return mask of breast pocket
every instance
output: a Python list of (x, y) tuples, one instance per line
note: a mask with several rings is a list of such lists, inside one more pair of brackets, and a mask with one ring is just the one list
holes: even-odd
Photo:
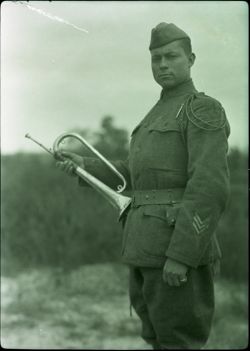
[(182, 170), (186, 167), (186, 148), (184, 147), (180, 128), (177, 121), (173, 120), (168, 122), (162, 123), (156, 123), (150, 126), (149, 131), (150, 144), (152, 145), (152, 155), (151, 164), (152, 168)]

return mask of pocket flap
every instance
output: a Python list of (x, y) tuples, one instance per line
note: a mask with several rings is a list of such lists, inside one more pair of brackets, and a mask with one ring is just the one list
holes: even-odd
[(149, 131), (165, 132), (172, 131), (180, 132), (180, 128), (178, 122), (175, 120), (172, 120), (168, 121), (158, 121), (150, 126)]
[(161, 208), (163, 207), (158, 205), (157, 207), (151, 205), (147, 205), (144, 209), (143, 213), (145, 216), (156, 217), (165, 221), (167, 221), (166, 214), (166, 213), (165, 209)]

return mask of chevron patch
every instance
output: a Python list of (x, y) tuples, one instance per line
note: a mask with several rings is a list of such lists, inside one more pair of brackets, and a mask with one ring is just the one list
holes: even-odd
[(199, 235), (205, 230), (208, 228), (208, 223), (203, 223), (205, 222), (201, 220), (200, 216), (196, 213), (193, 218), (193, 220), (192, 224), (197, 234)]

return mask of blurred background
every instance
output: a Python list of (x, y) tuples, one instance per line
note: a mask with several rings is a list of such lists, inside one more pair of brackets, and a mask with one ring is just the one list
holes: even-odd
[(226, 111), (231, 127), (229, 162), (231, 174), (231, 198), (227, 209), (220, 223), (218, 233), (223, 254), (220, 277), (216, 281), (216, 312), (212, 331), (206, 349), (237, 349), (246, 347), (248, 340), (247, 312), (248, 280), (248, 210), (247, 206), (248, 118), (248, 31), (248, 11), (246, 2), (142, 1), (138, 2), (58, 1), (42, 1), (16, 2), (6, 1), (1, 4), (1, 170), (1, 239), (2, 307), (1, 346), (9, 348), (146, 349), (146, 345), (139, 339), (140, 325), (135, 313), (130, 318), (127, 292), (128, 278), (126, 267), (120, 265), (121, 228), (117, 221), (117, 212), (92, 189), (79, 187), (77, 180), (59, 172), (52, 157), (23, 136), (28, 132), (49, 147), (61, 132), (75, 131), (85, 136), (108, 159), (123, 159), (127, 158), (130, 132), (159, 98), (160, 88), (153, 80), (150, 65), (149, 44), (151, 29), (161, 21), (172, 22), (184, 29), (192, 38), (193, 48), (197, 58), (191, 74), (197, 89), (221, 101)]

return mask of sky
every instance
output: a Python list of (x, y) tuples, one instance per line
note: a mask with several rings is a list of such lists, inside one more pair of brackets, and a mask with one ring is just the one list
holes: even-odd
[[(16, 2), (6, 1), (1, 4), (1, 146), (2, 154), (12, 153), (20, 151), (41, 151), (37, 145), (24, 137), (27, 132), (48, 147), (52, 146), (55, 139), (64, 132), (87, 128), (94, 130), (99, 128), (101, 119), (106, 115), (113, 115), (116, 126), (127, 129), (130, 133), (156, 102), (160, 96), (161, 87), (152, 79), (149, 48), (151, 29), (161, 22), (174, 23), (188, 33), (192, 40), (193, 51), (196, 55), (196, 61), (192, 69), (192, 77), (197, 90), (202, 91), (220, 101), (225, 109), (231, 126), (229, 145), (244, 150), (248, 148), (248, 7), (246, 2), (240, 1), (74, 1), (42, 1)], [(26, 3), (37, 10), (28, 8)]]

